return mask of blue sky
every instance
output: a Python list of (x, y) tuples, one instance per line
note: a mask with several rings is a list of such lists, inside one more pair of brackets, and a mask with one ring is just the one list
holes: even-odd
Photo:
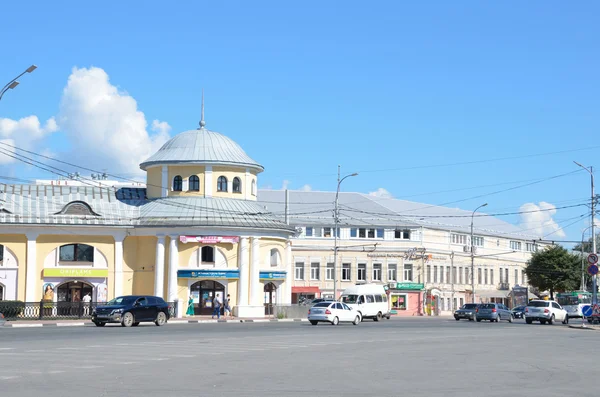
[[(337, 165), (341, 164), (343, 173), (359, 172), (360, 176), (346, 180), (342, 189), (371, 193), (383, 187), (395, 197), (435, 204), (446, 203), (470, 210), (487, 201), (487, 212), (517, 212), (523, 204), (546, 202), (558, 207), (580, 204), (589, 196), (589, 175), (584, 171), (498, 194), (486, 194), (578, 170), (572, 161), (598, 166), (596, 138), (599, 124), (599, 4), (592, 2), (435, 2), (271, 1), (177, 2), (177, 6), (155, 1), (85, 3), (30, 1), (26, 7), (17, 2), (0, 5), (2, 37), (0, 80), (8, 81), (34, 62), (39, 69), (20, 79), (21, 85), (0, 100), (0, 118), (16, 120), (36, 115), (42, 125), (31, 141), (27, 128), (3, 134), (20, 146), (114, 173), (131, 174), (131, 170), (112, 157), (119, 151), (108, 150), (95, 157), (90, 148), (104, 147), (99, 137), (86, 147), (83, 141), (139, 118), (121, 114), (123, 120), (100, 128), (112, 112), (107, 108), (96, 117), (88, 108), (97, 87), (106, 83), (96, 72), (97, 84), (85, 77), (92, 67), (103, 71), (110, 86), (118, 87), (116, 107), (125, 113), (125, 103), (142, 113), (150, 138), (197, 128), (202, 87), (205, 91), (207, 127), (231, 137), (266, 168), (258, 186), (280, 188), (285, 182), (291, 189), (335, 190)], [(575, 206), (548, 214), (567, 234), (555, 233), (548, 239), (577, 240), (590, 219), (575, 219), (589, 209)], [(0, 175), (24, 178), (49, 177), (38, 169), (12, 163), (0, 164)], [(547, 218), (522, 219), (518, 216), (505, 216), (512, 223), (550, 222)], [(78, 82), (68, 89), (67, 82), (76, 67), (80, 73)], [(44, 124), (54, 116), (57, 126)], [(152, 128), (154, 119), (164, 123)]]

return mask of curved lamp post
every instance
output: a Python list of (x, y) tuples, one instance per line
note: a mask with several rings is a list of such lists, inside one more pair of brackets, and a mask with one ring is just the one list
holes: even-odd
[(472, 289), (472, 303), (475, 303), (475, 289), (474, 254), (474, 216), (477, 211), (477, 210), (488, 205), (486, 202), (475, 209), (472, 214), (471, 226), (471, 242), (470, 246), (471, 258), (471, 267)]
[(37, 67), (36, 65), (31, 65), (31, 66), (27, 68), (27, 69), (4, 86), (0, 91), (0, 100), (1, 100), (3, 96), (9, 89), (13, 89), (19, 85), (19, 83), (17, 79), (22, 76), (26, 73), (30, 73), (34, 71)]

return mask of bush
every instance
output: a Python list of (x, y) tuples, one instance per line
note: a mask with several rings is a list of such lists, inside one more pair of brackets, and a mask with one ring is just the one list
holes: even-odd
[(21, 301), (0, 301), (0, 313), (2, 313), (6, 319), (16, 318), (23, 313), (25, 307), (25, 303)]
[(283, 319), (287, 318), (287, 314), (283, 311), (279, 311), (277, 314), (277, 318), (279, 319)]

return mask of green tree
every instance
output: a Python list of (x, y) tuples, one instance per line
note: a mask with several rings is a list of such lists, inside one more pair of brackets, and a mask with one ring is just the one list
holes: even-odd
[[(585, 253), (591, 253), (592, 251), (592, 239), (590, 236), (587, 241), (583, 243), (583, 251)], [(600, 234), (596, 234), (596, 241), (597, 251), (600, 247)], [(581, 243), (578, 243), (578, 244), (574, 246), (573, 251), (581, 251), (582, 245)]]
[(530, 285), (539, 288), (540, 291), (550, 291), (550, 299), (554, 299), (554, 293), (579, 289), (578, 288), (581, 278), (581, 260), (579, 256), (571, 253), (561, 246), (551, 246), (533, 253), (531, 259), (527, 262), (527, 266), (525, 270)]

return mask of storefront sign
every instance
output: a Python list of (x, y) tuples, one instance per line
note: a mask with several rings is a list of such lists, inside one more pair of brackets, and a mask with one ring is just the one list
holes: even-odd
[(395, 289), (400, 290), (420, 290), (424, 289), (424, 284), (420, 283), (408, 282), (403, 282), (401, 283), (396, 283)]
[(177, 274), (179, 278), (192, 278), (215, 279), (239, 279), (239, 270), (178, 270)]
[(227, 243), (231, 243), (231, 244), (239, 242), (239, 237), (235, 236), (180, 236), (180, 241), (185, 244), (186, 243), (195, 243), (210, 244)]
[(286, 277), (286, 272), (281, 271), (269, 272), (265, 272), (261, 271), (260, 274), (259, 278), (262, 280), (284, 280)]
[(108, 278), (108, 269), (97, 269), (87, 268), (83, 269), (71, 268), (45, 268), (43, 271), (43, 277), (72, 277), (83, 278), (87, 277), (92, 278)]

